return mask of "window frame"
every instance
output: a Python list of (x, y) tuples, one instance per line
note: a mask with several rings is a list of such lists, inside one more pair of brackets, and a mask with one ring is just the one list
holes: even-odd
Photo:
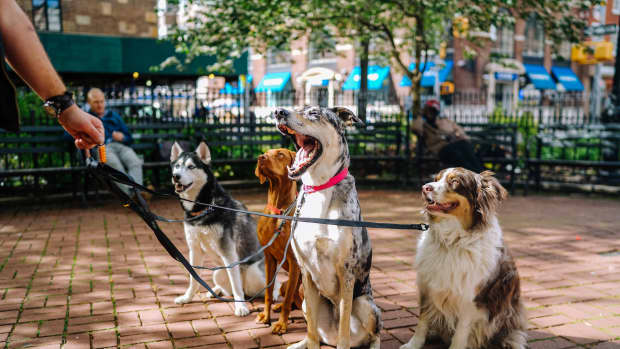
[[(62, 33), (63, 31), (63, 21), (62, 0), (31, 0), (32, 10), (32, 21), (34, 26), (37, 31), (53, 32)], [(50, 10), (57, 10), (58, 28), (50, 29), (50, 14)], [(51, 1), (57, 2), (57, 7), (50, 7), (49, 4)], [(36, 2), (41, 2), (37, 6)], [(38, 19), (37, 16), (41, 16)]]
[[(337, 61), (338, 57), (336, 50), (336, 46), (338, 43), (335, 37), (330, 34), (328, 38), (324, 39), (333, 43), (333, 50), (329, 50), (325, 51), (319, 53), (318, 51), (314, 49), (313, 40), (312, 34), (316, 32), (311, 32), (308, 41), (308, 62), (313, 64), (322, 63), (328, 63)], [(318, 55), (318, 58), (313, 56)]]
[[(526, 21), (525, 29), (523, 34), (525, 38), (523, 45), (522, 55), (528, 57), (543, 58), (545, 50), (545, 35), (544, 26), (542, 22), (536, 14), (532, 14)], [(535, 31), (531, 38), (528, 34), (529, 29)], [(540, 39), (538, 43), (537, 32), (540, 29)], [(536, 51), (532, 50), (536, 48)], [(535, 25), (530, 25), (533, 23)]]

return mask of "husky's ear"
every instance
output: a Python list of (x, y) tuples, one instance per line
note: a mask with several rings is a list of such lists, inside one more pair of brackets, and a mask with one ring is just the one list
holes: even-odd
[(183, 152), (183, 150), (179, 144), (175, 141), (175, 142), (171, 149), (170, 160), (172, 162), (176, 161), (181, 153)]
[(206, 164), (206, 165), (210, 165), (211, 161), (211, 155), (208, 147), (205, 142), (201, 142), (195, 151), (202, 162)]
[(346, 126), (356, 125), (357, 126), (363, 126), (364, 124), (352, 111), (347, 108), (343, 107), (335, 107), (330, 109), (333, 112), (343, 121)]

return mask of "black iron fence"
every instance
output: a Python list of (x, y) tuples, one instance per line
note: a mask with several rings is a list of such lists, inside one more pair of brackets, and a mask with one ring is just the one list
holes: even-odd
[[(276, 107), (293, 108), (304, 104), (347, 106), (357, 113), (358, 91), (327, 91), (323, 89), (304, 91), (289, 90), (274, 92), (229, 94), (219, 90), (196, 91), (192, 86), (104, 89), (109, 107), (119, 111), (136, 136), (135, 150), (145, 159), (145, 178), (155, 184), (168, 183), (167, 156), (161, 150), (163, 145), (174, 140), (183, 140), (193, 146), (204, 139), (211, 147), (218, 175), (223, 179), (252, 179), (254, 161), (258, 155), (270, 148), (291, 146), (289, 140), (281, 136), (273, 126), (274, 122), (270, 115)], [(491, 97), (483, 93), (460, 93), (441, 97), (443, 115), (463, 124), (472, 125), (490, 124), (518, 130), (518, 144), (515, 151), (520, 171), (515, 172), (521, 182), (530, 182), (528, 167), (535, 163), (538, 168), (549, 165), (540, 161), (561, 153), (557, 142), (540, 142), (541, 137), (551, 127), (569, 126), (574, 134), (600, 125), (600, 117), (595, 117), (582, 104), (584, 96), (578, 93), (550, 94), (535, 96), (524, 96), (516, 101), (504, 94)], [(31, 129), (19, 136), (0, 131), (0, 186), (7, 195), (27, 187), (37, 191), (66, 191), (76, 181), (76, 170), (51, 171), (51, 166), (57, 168), (80, 168), (79, 160), (73, 156), (68, 161), (63, 152), (72, 152), (70, 143), (54, 148), (52, 152), (46, 151), (50, 141), (63, 142), (62, 131), (55, 121), (42, 112), (38, 98), (26, 95), (19, 99), (23, 110), (22, 125)], [(413, 115), (404, 112), (411, 105), (407, 98), (398, 99), (390, 91), (369, 91), (368, 98), (366, 128), (349, 130), (348, 140), (358, 176), (388, 178), (397, 181), (417, 177), (413, 172), (421, 170), (402, 163), (415, 157), (417, 140), (407, 127)], [(615, 143), (606, 149), (606, 157), (593, 158), (588, 161), (611, 163), (619, 159), (617, 140), (618, 128), (611, 128), (602, 144)], [(76, 90), (77, 101), (84, 106), (85, 91)], [(43, 165), (47, 169), (42, 172), (28, 172)], [(554, 167), (560, 172), (565, 171), (567, 163), (562, 167)], [(537, 171), (538, 178), (544, 178), (544, 171)], [(604, 169), (610, 173), (616, 171), (613, 167)], [(434, 97), (422, 96), (423, 102)], [(538, 156), (539, 161), (527, 161)], [(540, 155), (533, 150), (540, 147)], [(561, 136), (561, 130), (552, 134)], [(582, 170), (591, 172), (590, 167)]]

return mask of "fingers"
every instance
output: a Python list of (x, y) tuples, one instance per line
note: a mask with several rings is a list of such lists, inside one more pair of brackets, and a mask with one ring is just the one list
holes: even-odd
[(86, 140), (86, 139), (81, 137), (77, 137), (74, 142), (77, 148), (80, 149), (90, 149), (99, 144), (91, 141)]
[(104, 140), (104, 129), (101, 121), (95, 117), (91, 117), (91, 123), (87, 123), (87, 129), (83, 131), (86, 132), (95, 143), (96, 144), (103, 144)]

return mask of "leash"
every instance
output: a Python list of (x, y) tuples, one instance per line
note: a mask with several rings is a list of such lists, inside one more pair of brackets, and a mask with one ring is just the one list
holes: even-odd
[[(294, 230), (298, 221), (320, 224), (326, 224), (343, 226), (417, 230), (428, 230), (428, 224), (405, 224), (383, 223), (330, 219), (299, 217), (300, 211), (305, 201), (305, 192), (302, 192), (302, 196), (293, 217), (287, 215), (297, 202), (293, 201), (283, 214), (268, 214), (203, 203), (182, 198), (176, 195), (156, 192), (137, 183), (128, 175), (105, 164), (106, 155), (104, 145), (98, 148), (100, 161), (90, 158), (90, 153), (86, 152), (86, 165), (90, 172), (121, 200), (123, 206), (131, 209), (138, 214), (153, 231), (159, 242), (164, 247), (171, 257), (181, 263), (194, 279), (206, 289), (216, 299), (226, 302), (248, 302), (262, 296), (263, 292), (274, 284), (278, 273), (287, 259), (287, 252), (292, 240)], [(192, 266), (184, 256), (160, 228), (156, 221), (171, 222), (190, 222), (198, 220), (212, 213), (216, 209), (221, 209), (241, 213), (271, 218), (280, 219), (281, 223), (269, 242), (263, 246), (255, 253), (239, 261), (234, 262), (226, 266), (212, 267)], [(285, 247), (282, 261), (278, 264), (273, 278), (261, 291), (246, 300), (238, 300), (220, 297), (213, 290), (193, 269), (219, 270), (232, 268), (248, 262), (257, 256), (274, 243), (286, 221), (292, 221), (291, 231)], [(174, 197), (183, 201), (190, 202), (209, 207), (197, 216), (183, 219), (170, 219), (154, 214), (140, 195), (136, 195), (137, 201), (122, 191), (114, 182), (124, 184), (148, 193), (162, 197)]]
[[(264, 217), (293, 221), (293, 217), (289, 216), (274, 214), (270, 214), (227, 207), (182, 198), (177, 195), (157, 192), (137, 183), (126, 174), (101, 163), (95, 161), (94, 170), (116, 182), (127, 185), (140, 190), (160, 197), (175, 198), (179, 200), (218, 209)], [(303, 222), (327, 225), (332, 225), (354, 227), (382, 228), (386, 229), (407, 230), (417, 230), (424, 231), (428, 229), (428, 224), (408, 224), (386, 223), (363, 221), (356, 221), (340, 219), (310, 218), (312, 217), (297, 217), (296, 220)], [(166, 222), (187, 222), (197, 220), (200, 216), (193, 217), (180, 220), (175, 220), (167, 219), (156, 215), (152, 215), (158, 220)]]
[[(285, 221), (282, 221), (279, 228), (274, 234), (271, 240), (257, 252), (241, 261), (235, 262), (228, 266), (212, 268), (204, 267), (196, 267), (192, 266), (174, 244), (160, 228), (156, 221), (158, 216), (152, 214), (145, 201), (140, 195), (136, 195), (137, 200), (133, 199), (119, 188), (110, 177), (102, 175), (106, 171), (115, 170), (103, 163), (95, 160), (88, 155), (86, 158), (86, 166), (95, 177), (106, 185), (110, 191), (118, 197), (121, 201), (123, 206), (131, 209), (141, 217), (154, 233), (160, 243), (166, 250), (172, 258), (181, 263), (194, 279), (210, 293), (213, 298), (226, 302), (249, 302), (259, 297), (262, 297), (263, 292), (274, 284), (277, 274), (281, 269), (286, 260), (286, 256), (293, 234), (290, 235), (285, 248), (283, 260), (278, 264), (273, 278), (261, 291), (249, 298), (243, 300), (239, 300), (221, 297), (198, 275), (194, 269), (203, 269), (216, 270), (234, 267), (257, 256), (273, 243), (280, 233)], [(290, 213), (290, 210), (293, 206), (292, 204), (288, 209)], [(169, 220), (172, 221), (181, 221), (179, 220)]]

